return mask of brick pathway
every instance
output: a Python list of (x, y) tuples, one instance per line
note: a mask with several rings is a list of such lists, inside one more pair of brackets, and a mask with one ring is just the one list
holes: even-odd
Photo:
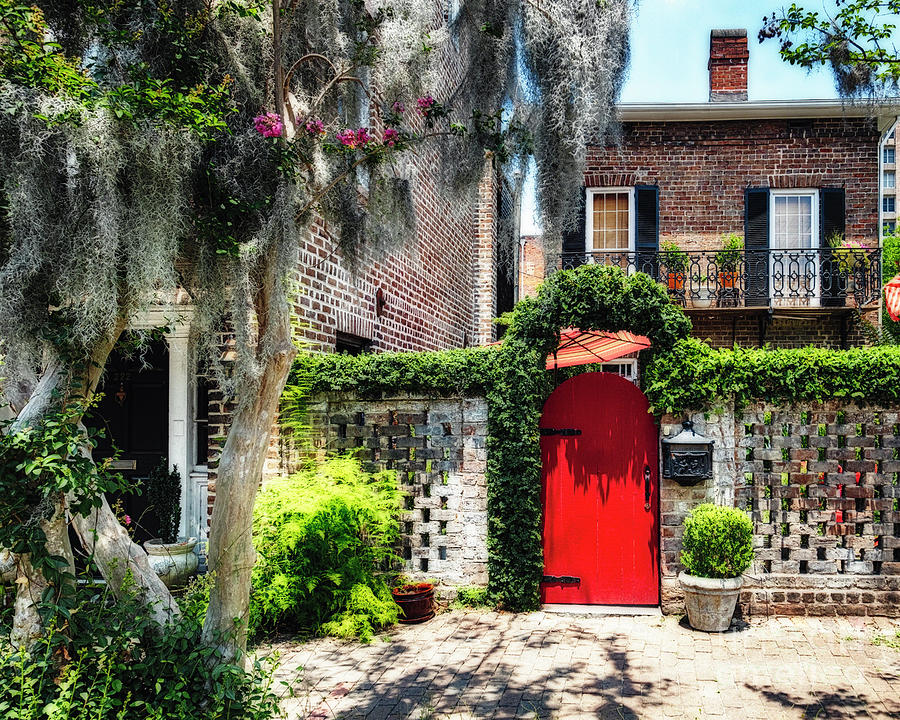
[(367, 645), (323, 639), (303, 644), (282, 643), (272, 647), (283, 654), (279, 678), (294, 683), (295, 697), (284, 702), (290, 718), (334, 718), (468, 720), (476, 718), (689, 718), (722, 717), (743, 720), (789, 718), (900, 718), (900, 650), (871, 642), (878, 636), (895, 639), (900, 620), (861, 618), (787, 618), (757, 619), (725, 634), (696, 633), (673, 617), (594, 617), (553, 615), (541, 612), (517, 615), (489, 612), (455, 611), (445, 613), (422, 625), (396, 628), (387, 640)]

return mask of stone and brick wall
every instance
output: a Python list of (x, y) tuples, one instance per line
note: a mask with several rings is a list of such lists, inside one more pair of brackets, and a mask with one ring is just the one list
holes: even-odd
[[(405, 510), (401, 520), (404, 572), (415, 577), (438, 579), (450, 585), (487, 584), (487, 524), (485, 472), (486, 464), (487, 404), (483, 398), (433, 398), (400, 396), (368, 401), (346, 394), (334, 394), (314, 399), (309, 408), (314, 446), (318, 452), (352, 450), (363, 460), (378, 468), (396, 470), (402, 490), (407, 494)], [(278, 472), (290, 472), (294, 463), (291, 448), (285, 444), (282, 448)]]
[[(678, 581), (681, 521), (693, 505), (706, 501), (735, 505), (751, 512), (754, 523), (755, 560), (741, 597), (742, 611), (753, 614), (868, 615), (900, 616), (900, 414), (896, 409), (862, 408), (835, 402), (794, 407), (755, 406), (738, 413), (729, 410), (693, 417), (696, 430), (714, 439), (714, 478), (690, 488), (663, 478), (661, 489), (661, 536), (662, 601), (664, 612), (681, 612), (682, 599)], [(680, 418), (665, 416), (662, 422), (662, 434), (674, 434), (680, 427)]]

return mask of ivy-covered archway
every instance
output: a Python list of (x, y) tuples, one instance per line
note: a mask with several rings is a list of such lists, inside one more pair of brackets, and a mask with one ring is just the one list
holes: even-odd
[(620, 268), (600, 265), (584, 265), (576, 269), (556, 273), (543, 283), (537, 297), (521, 301), (516, 307), (498, 359), (496, 376), (488, 395), (490, 409), (487, 469), (488, 517), (489, 592), (510, 610), (525, 610), (537, 608), (542, 570), (540, 481), (541, 467), (538, 424), (543, 405), (552, 390), (552, 378), (545, 368), (545, 358), (558, 345), (560, 329), (568, 327), (606, 331), (626, 330), (646, 336), (651, 340), (650, 354), (665, 352), (690, 333), (691, 323), (682, 311), (673, 305), (664, 287), (643, 273), (627, 275)]

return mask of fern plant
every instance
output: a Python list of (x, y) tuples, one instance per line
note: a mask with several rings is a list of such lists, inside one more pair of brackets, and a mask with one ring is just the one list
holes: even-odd
[(254, 519), (254, 542), (259, 557), (254, 568), (250, 615), (251, 630), (262, 635), (281, 627), (371, 640), (377, 628), (396, 622), (398, 612), (382, 574), (400, 562), (394, 550), (399, 538), (402, 497), (394, 471), (366, 472), (357, 460), (349, 457), (337, 457), (287, 478), (270, 481), (262, 490), (256, 504)]

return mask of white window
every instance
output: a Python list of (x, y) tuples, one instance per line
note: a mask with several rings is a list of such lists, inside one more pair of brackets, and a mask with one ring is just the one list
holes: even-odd
[(883, 180), (883, 187), (886, 188), (891, 189), (895, 188), (896, 184), (896, 176), (895, 171), (884, 171)]
[(895, 196), (883, 196), (883, 201), (882, 206), (883, 212), (888, 213), (895, 213)]
[(637, 384), (637, 359), (621, 359), (611, 363), (604, 363), (600, 365), (600, 370), (604, 372), (616, 374), (628, 379)]
[(817, 306), (819, 302), (819, 266), (818, 189), (779, 189), (771, 191), (769, 274), (770, 296), (774, 306)]
[(895, 164), (895, 148), (891, 147), (885, 147), (883, 150), (883, 162), (886, 164)]
[(772, 248), (781, 250), (788, 249), (809, 249), (818, 247), (818, 190), (799, 190), (771, 190), (772, 206), (770, 235)]
[(599, 188), (587, 190), (586, 217), (586, 252), (628, 253), (634, 249), (634, 188)]

